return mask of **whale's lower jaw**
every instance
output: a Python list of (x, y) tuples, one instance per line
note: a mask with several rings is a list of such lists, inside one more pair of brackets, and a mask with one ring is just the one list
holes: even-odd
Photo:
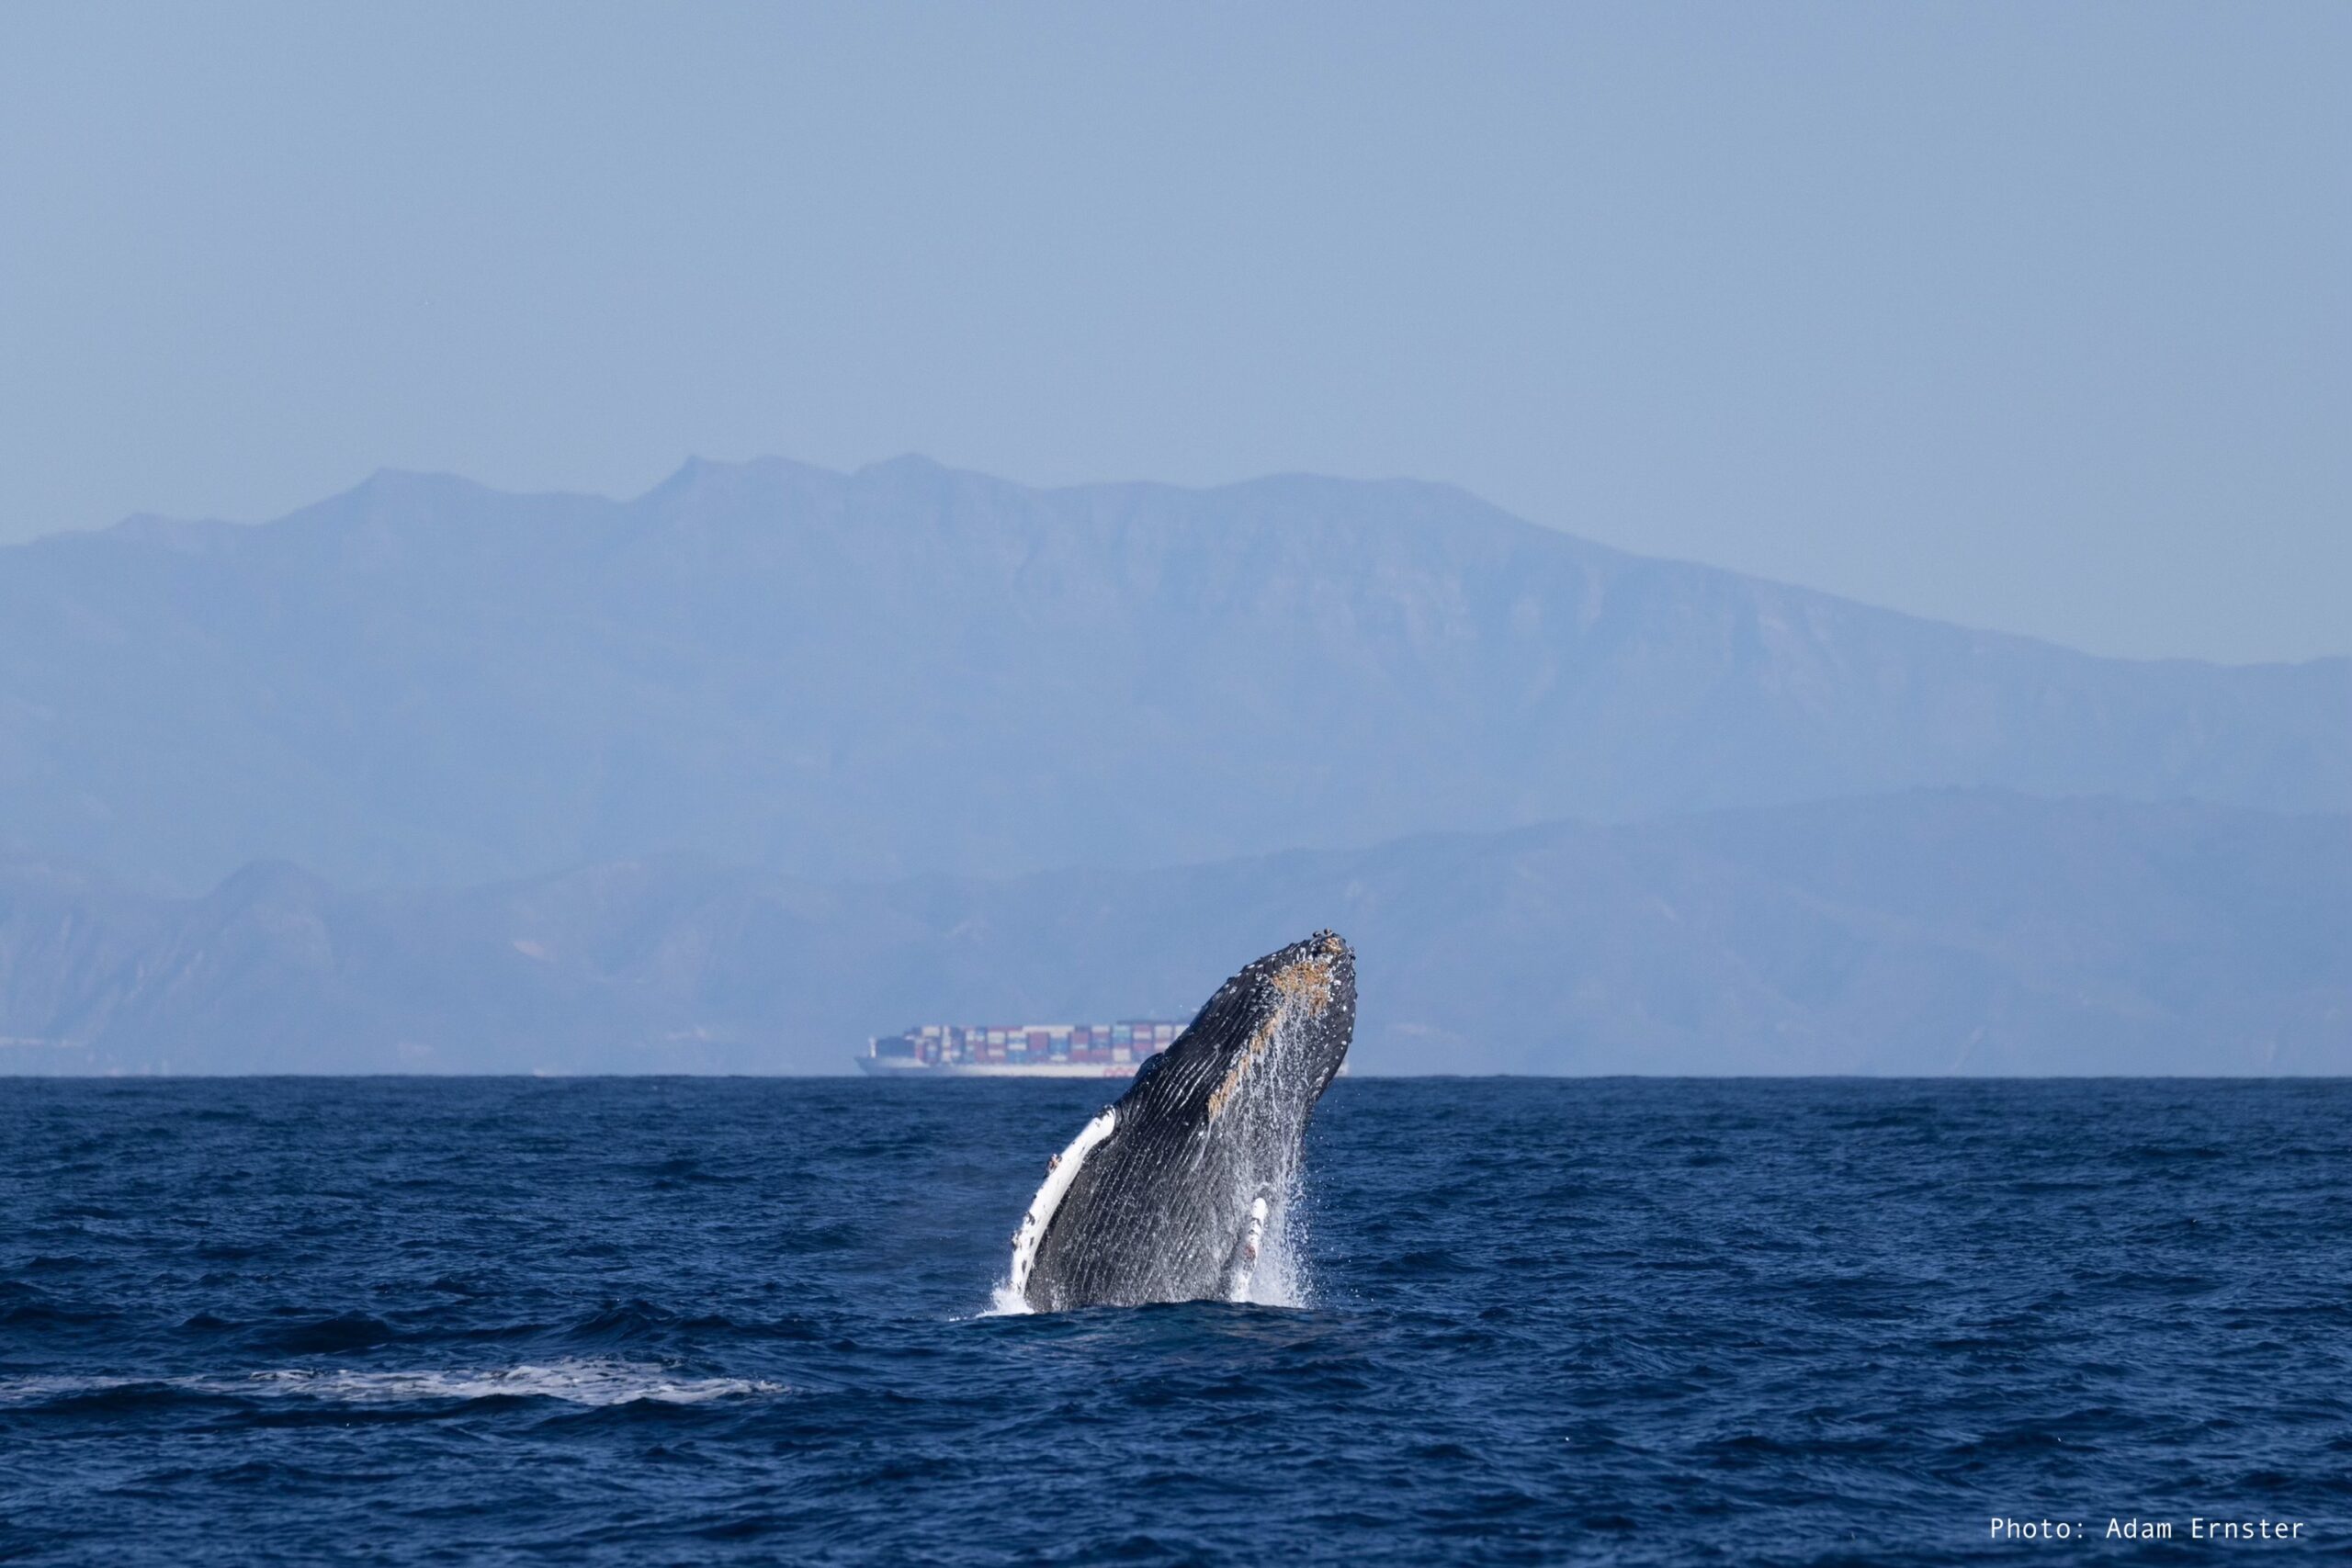
[(1298, 1180), (1306, 1127), (1315, 1103), (1338, 1071), (1351, 1036), (1354, 1010), (1353, 958), (1343, 941), (1327, 931), (1259, 960), (1225, 984), (1170, 1050), (1148, 1064), (1124, 1098), (1089, 1126), (1056, 1163), (1015, 1239), (1012, 1290), (1034, 1310), (1247, 1297), (1262, 1247), (1275, 1235)]

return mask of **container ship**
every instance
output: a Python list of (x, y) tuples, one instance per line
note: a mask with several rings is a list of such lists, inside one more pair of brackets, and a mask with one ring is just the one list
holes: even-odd
[(1130, 1020), (1114, 1023), (999, 1026), (931, 1024), (914, 1027), (894, 1036), (869, 1038), (865, 1051), (854, 1058), (864, 1072), (879, 1077), (981, 1077), (1130, 1078), (1143, 1062), (1169, 1048), (1186, 1025), (1166, 1020)]

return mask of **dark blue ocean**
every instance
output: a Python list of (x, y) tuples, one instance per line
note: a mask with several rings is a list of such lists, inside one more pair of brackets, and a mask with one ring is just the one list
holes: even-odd
[[(2344, 1553), (2352, 1547), (2352, 1083), (1343, 1080), (1326, 1100), (1311, 1136), (1306, 1303), (986, 1316), (1009, 1236), (1052, 1153), (1106, 1097), (1100, 1085), (761, 1080), (0, 1080), (0, 1558), (40, 1562), (1926, 1562)], [(2192, 1520), (2300, 1522), (2301, 1541), (2194, 1544)], [(2085, 1541), (1994, 1540), (1995, 1517), (2084, 1530)], [(2169, 1545), (2108, 1543), (2109, 1519), (2173, 1525)]]

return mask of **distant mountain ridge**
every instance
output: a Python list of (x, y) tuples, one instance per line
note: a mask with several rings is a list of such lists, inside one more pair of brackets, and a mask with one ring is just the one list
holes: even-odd
[(906, 458), (846, 476), (782, 461), (692, 465), (636, 501), (498, 493), (457, 479), (390, 474), (267, 525), (136, 522), (0, 550), (0, 849), (95, 864), (138, 884), (191, 891), (254, 861), (291, 860), (341, 885), (433, 886), (533, 876), (593, 863), (688, 852), (820, 880), (1175, 864), (1580, 818), (1625, 820), (1935, 784), (2211, 801), (2293, 811), (2352, 807), (2352, 660), (2243, 668), (2102, 660), (2015, 637), (1966, 631), (1706, 568), (1636, 558), (1518, 520), (1444, 486), (1281, 478), (1200, 491), (1135, 484), (1039, 491)]
[(1563, 824), (1143, 872), (1060, 872), (1003, 881), (940, 878), (836, 886), (679, 859), (598, 866), (514, 884), (451, 891), (352, 893), (286, 864), (251, 866), (199, 899), (159, 900), (51, 863), (0, 862), (0, 1071), (844, 1071), (865, 1036), (922, 1021), (1189, 1013), (1240, 961), (1322, 925), (1341, 929), (1361, 954), (1358, 1069), (1365, 1072), (2065, 1074), (2352, 1073), (2352, 816), (2282, 816), (2199, 805), (2039, 800), (1992, 792), (1920, 792), (1615, 827)]

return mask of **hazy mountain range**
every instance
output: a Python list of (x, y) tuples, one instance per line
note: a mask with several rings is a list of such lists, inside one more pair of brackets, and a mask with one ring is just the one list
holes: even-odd
[(1703, 567), (1634, 558), (1517, 520), (1444, 486), (1284, 478), (1202, 491), (1139, 484), (1037, 491), (908, 458), (846, 476), (779, 461), (689, 467), (637, 501), (501, 494), (456, 479), (392, 474), (267, 525), (135, 521), (0, 552), (0, 1070), (838, 1070), (864, 1036), (923, 1020), (1183, 1014), (1243, 958), (1329, 923), (1363, 952), (1363, 1068), (1419, 1071), (2352, 1072), (2352, 659), (2261, 668), (2115, 660), (1924, 621)]
[(2207, 800), (2294, 810), (2352, 808), (2352, 660), (2250, 668), (2120, 661), (1923, 621), (1707, 568), (1634, 558), (1520, 521), (1446, 487), (1283, 478), (1202, 491), (1139, 484), (1037, 491), (908, 458), (846, 476), (779, 461), (691, 466), (637, 501), (501, 494), (458, 480), (392, 474), (266, 526), (140, 521), (0, 550), (0, 847), (76, 859), (153, 886), (198, 892), (253, 860), (286, 859), (356, 885), (461, 885), (680, 850), (820, 878), (1159, 865), (1579, 818), (1615, 820), (1937, 784)]
[(2103, 801), (2048, 802), (1987, 792), (1924, 792), (1629, 826), (1555, 826), (1147, 872), (1063, 872), (999, 882), (941, 878), (834, 886), (676, 860), (614, 864), (472, 891), (349, 893), (285, 865), (254, 867), (197, 900), (160, 900), (38, 863), (0, 869), (0, 1066), (15, 1070), (839, 1071), (865, 1035), (922, 1021), (1071, 1021), (1144, 1011), (1184, 1017), (1239, 960), (1327, 923), (1349, 932), (1362, 953), (1362, 1071), (2079, 1073), (2352, 1072), (2352, 819)]

